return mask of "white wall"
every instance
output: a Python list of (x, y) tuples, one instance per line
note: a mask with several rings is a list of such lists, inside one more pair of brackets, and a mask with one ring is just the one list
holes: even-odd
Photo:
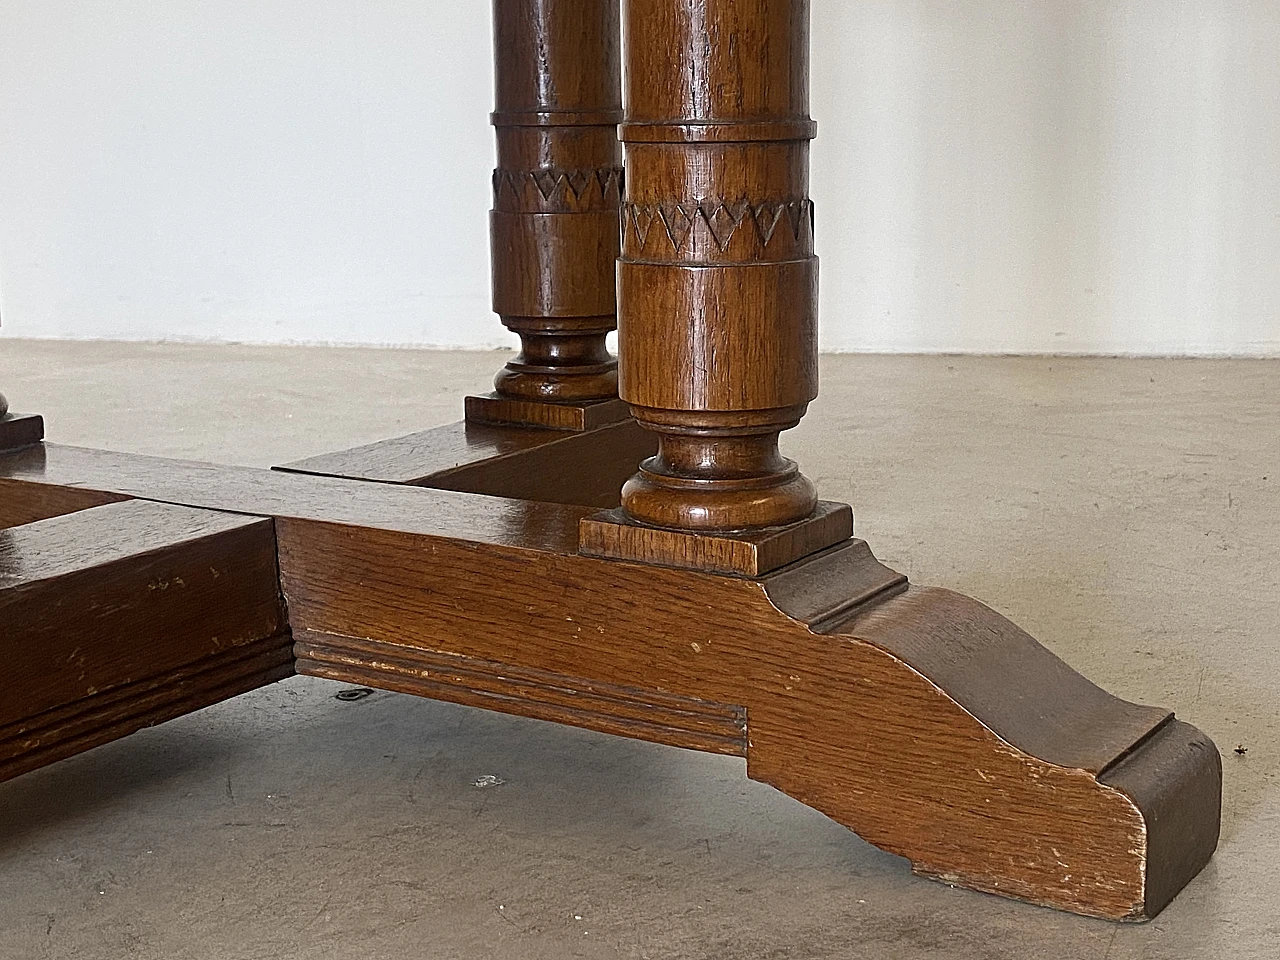
[[(0, 0), (0, 309), (7, 336), (169, 338), (489, 346), (510, 342), (488, 311), (486, 218), (491, 151), (488, 2), (465, 0)], [(1280, 354), (1280, 0), (814, 0), (814, 184), (823, 290), (823, 347), (840, 350)]]

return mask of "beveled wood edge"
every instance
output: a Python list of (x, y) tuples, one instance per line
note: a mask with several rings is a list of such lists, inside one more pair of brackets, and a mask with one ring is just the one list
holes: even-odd
[(12, 756), (23, 743), (28, 750), (38, 745), (32, 742), (51, 732), (65, 733), (78, 728), (90, 733), (97, 725), (101, 716), (120, 704), (127, 704), (126, 710), (133, 711), (139, 703), (167, 697), (175, 686), (221, 684), (242, 674), (248, 676), (261, 669), (270, 669), (293, 660), (291, 634), (285, 629), (272, 635), (233, 645), (225, 650), (202, 657), (175, 668), (139, 678), (52, 708), (41, 713), (0, 725), (0, 757)]
[(761, 580), (766, 596), (778, 610), (806, 625), (810, 631), (819, 634), (837, 633), (842, 625), (872, 604), (906, 590), (909, 586), (907, 577), (884, 564), (875, 557), (866, 541), (856, 538), (852, 538), (772, 573)]
[[(822, 632), (836, 641), (843, 637), (872, 644), (909, 666), (1013, 747), (1053, 764), (1100, 775), (1173, 717), (1170, 710), (1131, 703), (1113, 695), (1083, 676), (1006, 618), (972, 598), (940, 588), (911, 586), (886, 590), (846, 614), (838, 625)], [(772, 597), (781, 610), (788, 608), (788, 599), (775, 590)]]

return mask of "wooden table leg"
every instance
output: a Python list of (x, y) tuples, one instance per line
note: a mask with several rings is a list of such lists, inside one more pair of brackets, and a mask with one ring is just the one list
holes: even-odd
[(491, 219), (493, 305), (504, 325), (521, 336), (522, 352), (496, 375), (494, 396), (468, 398), (467, 419), (579, 429), (578, 419), (596, 424), (626, 418), (625, 407), (615, 401), (617, 390), (617, 363), (606, 348), (606, 335), (616, 327), (614, 265), (618, 252), (618, 213), (623, 169), (615, 125), (621, 120), (618, 0), (495, 0), (494, 6), (497, 167), (493, 174), (494, 204)]
[(466, 422), (291, 463), (281, 470), (441, 487), (517, 498), (616, 507), (623, 481), (656, 449), (653, 436), (638, 429), (617, 394), (617, 362), (606, 349), (606, 335), (616, 327), (615, 262), (620, 248), (618, 219), (623, 170), (615, 126), (621, 118), (619, 0), (494, 0), (497, 169), (493, 173), (494, 205), (490, 222), (494, 311), (521, 337), (523, 351), (497, 374), (494, 393), (465, 398)]
[(659, 451), (622, 493), (625, 512), (645, 524), (688, 529), (741, 529), (781, 525), (805, 519), (817, 506), (815, 487), (778, 453), (778, 433), (797, 424), (817, 392), (817, 261), (813, 254), (812, 207), (807, 195), (809, 143), (815, 128), (808, 116), (807, 11), (803, 3), (687, 3), (629, 0), (627, 8), (627, 114), (620, 133), (626, 148), (627, 191), (619, 278), (621, 393), (639, 422), (658, 433)]
[(778, 450), (778, 433), (797, 424), (817, 392), (817, 260), (813, 253), (813, 212), (808, 190), (809, 142), (816, 128), (808, 114), (808, 12), (806, 3), (627, 0), (625, 9), (627, 112), (621, 130), (626, 162), (623, 245), (618, 271), (620, 393), (639, 423), (658, 435), (659, 449), (622, 490), (622, 510), (583, 526), (584, 550), (602, 555), (756, 574), (845, 540), (852, 532), (852, 513), (845, 505), (819, 504), (814, 486)]

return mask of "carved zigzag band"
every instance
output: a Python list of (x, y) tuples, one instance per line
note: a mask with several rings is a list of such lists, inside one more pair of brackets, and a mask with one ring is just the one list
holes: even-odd
[(562, 170), (551, 168), (532, 170), (494, 169), (493, 180), (495, 209), (510, 212), (553, 212), (571, 213), (617, 209), (621, 200), (623, 169), (610, 167), (591, 170)]
[(768, 201), (757, 203), (746, 200), (730, 203), (719, 201), (649, 204), (625, 202), (622, 209), (623, 242), (635, 253), (646, 252), (653, 237), (659, 238), (653, 242), (668, 248), (665, 252), (680, 255), (704, 252), (707, 242), (726, 253), (737, 235), (740, 248), (745, 242), (759, 251), (784, 252), (777, 248), (785, 243), (788, 252), (803, 255), (811, 253), (813, 232), (813, 205), (809, 199), (793, 201)]

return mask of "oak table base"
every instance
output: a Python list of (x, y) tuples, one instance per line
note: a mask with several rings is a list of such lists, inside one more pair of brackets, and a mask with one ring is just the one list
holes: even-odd
[(463, 423), (267, 471), (30, 443), (0, 452), (0, 553), (0, 655), (18, 681), (0, 722), (0, 780), (296, 672), (357, 683), (746, 759), (748, 776), (782, 790), (909, 861), (918, 873), (964, 886), (1089, 915), (1125, 920), (1152, 918), (1206, 864), (1218, 841), (1221, 765), (1213, 742), (1165, 710), (1123, 702), (1085, 680), (1006, 619), (976, 601), (945, 590), (911, 585), (845, 531), (796, 562), (748, 576), (585, 555), (580, 538), (655, 440), (626, 419), (597, 429), (557, 430)]

